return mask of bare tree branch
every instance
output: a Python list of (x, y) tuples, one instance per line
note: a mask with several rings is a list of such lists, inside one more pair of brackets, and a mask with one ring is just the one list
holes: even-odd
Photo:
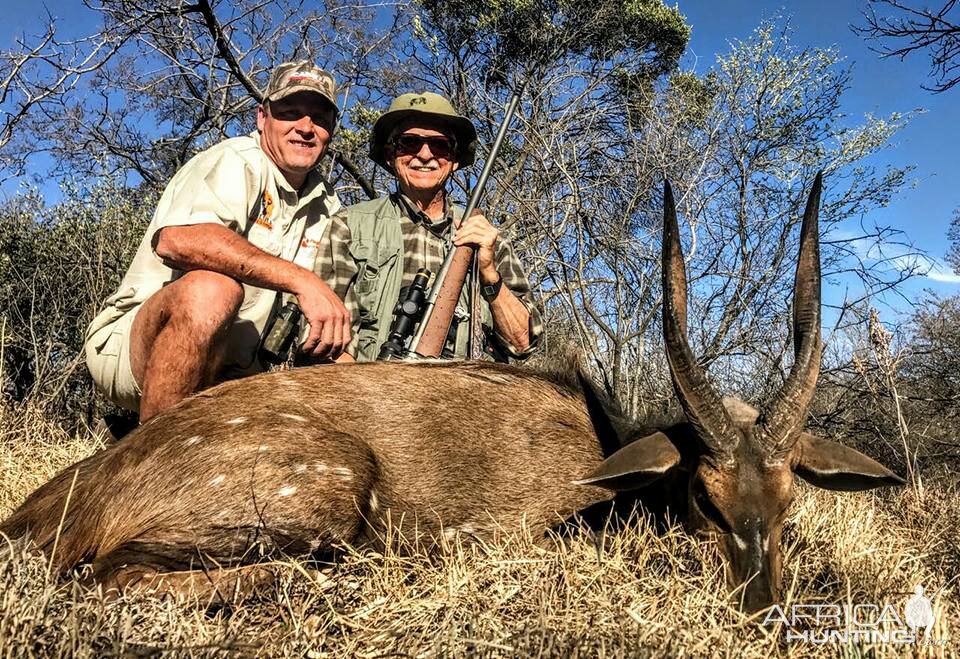
[[(921, 85), (924, 89), (938, 93), (949, 90), (960, 81), (960, 24), (947, 17), (956, 7), (956, 0), (946, 0), (939, 9), (915, 8), (901, 0), (869, 0), (869, 6), (864, 12), (864, 24), (852, 27), (855, 33), (880, 44), (872, 49), (885, 57), (896, 57), (902, 60), (913, 53), (926, 52), (930, 60), (930, 77), (936, 81), (932, 86)], [(880, 6), (886, 11), (877, 11)]]

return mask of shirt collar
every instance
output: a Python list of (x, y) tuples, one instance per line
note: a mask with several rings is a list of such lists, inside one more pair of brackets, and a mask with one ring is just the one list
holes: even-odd
[(421, 224), (428, 230), (438, 236), (442, 237), (447, 231), (453, 220), (453, 215), (452, 206), (446, 193), (444, 196), (444, 210), (443, 217), (438, 220), (433, 220), (428, 217), (425, 212), (418, 208), (415, 203), (399, 190), (396, 190), (391, 196), (395, 204), (405, 211), (408, 217), (416, 224)]

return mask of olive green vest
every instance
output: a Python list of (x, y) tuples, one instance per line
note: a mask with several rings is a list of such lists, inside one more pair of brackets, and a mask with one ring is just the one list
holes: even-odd
[[(359, 327), (355, 327), (356, 339), (355, 359), (360, 362), (377, 360), (381, 345), (387, 340), (393, 319), (393, 310), (399, 298), (404, 272), (403, 254), (404, 250), (402, 230), (399, 222), (393, 220), (392, 202), (388, 196), (349, 206), (345, 211), (345, 220), (351, 235), (349, 250), (358, 268), (354, 289), (359, 308)], [(469, 329), (468, 315), (469, 305), (469, 276), (458, 302), (458, 315), (463, 319), (457, 325), (455, 357), (466, 358)], [(480, 305), (483, 323), (492, 326), (492, 317), (488, 306), (485, 302)], [(462, 218), (463, 208), (454, 205), (452, 209), (455, 222)]]

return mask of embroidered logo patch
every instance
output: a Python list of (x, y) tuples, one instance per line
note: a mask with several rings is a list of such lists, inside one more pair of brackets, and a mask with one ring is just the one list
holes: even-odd
[(255, 223), (270, 230), (273, 228), (272, 220), (272, 216), (274, 205), (273, 199), (268, 190), (265, 190), (262, 197), (261, 206), (261, 212)]
[(320, 82), (321, 81), (321, 77), (315, 73), (308, 71), (299, 71), (301, 72), (296, 72), (289, 77), (290, 81), (298, 81), (308, 80)]

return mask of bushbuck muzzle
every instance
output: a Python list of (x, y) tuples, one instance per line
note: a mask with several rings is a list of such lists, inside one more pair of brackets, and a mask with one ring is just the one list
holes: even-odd
[(758, 609), (776, 600), (780, 575), (779, 536), (796, 474), (823, 488), (860, 489), (902, 482), (895, 474), (860, 453), (801, 431), (816, 380), (819, 351), (819, 264), (817, 255), (816, 208), (821, 184), (818, 176), (804, 220), (794, 308), (796, 363), (783, 389), (760, 414), (741, 401), (717, 397), (691, 352), (686, 339), (685, 276), (671, 191), (665, 187), (664, 272), (664, 335), (674, 387), (687, 418), (678, 424), (650, 427), (622, 417), (576, 368), (554, 376), (501, 365), (466, 362), (376, 363), (323, 366), (270, 373), (218, 385), (158, 414), (119, 443), (71, 466), (37, 490), (0, 527), (0, 532), (47, 554), (57, 574), (66, 574), (81, 563), (91, 563), (91, 578), (119, 591), (137, 583), (159, 589), (229, 591), (258, 583), (257, 563), (278, 556), (326, 557), (336, 546), (378, 543), (388, 527), (420, 543), (459, 533), (491, 539), (503, 532), (525, 528), (543, 532), (620, 492), (638, 492), (649, 501), (678, 499), (669, 509), (688, 513), (690, 526), (718, 535), (729, 565), (730, 581), (745, 608)]

